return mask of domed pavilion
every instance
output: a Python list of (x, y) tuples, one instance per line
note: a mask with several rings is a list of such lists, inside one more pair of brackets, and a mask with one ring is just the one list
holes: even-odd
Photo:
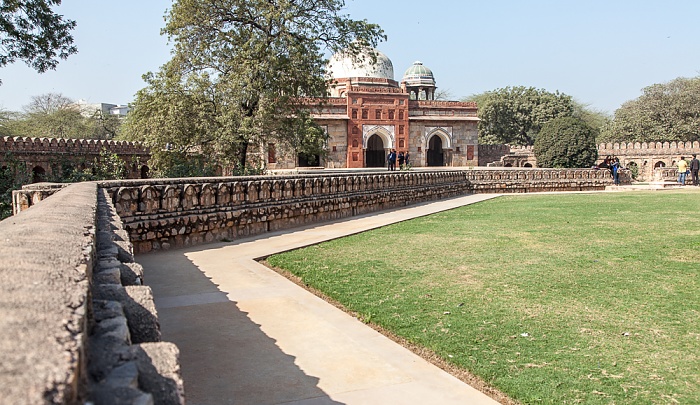
[(413, 167), (478, 166), (477, 129), (478, 120), (476, 103), (467, 102), (434, 100), (435, 96), (436, 82), (432, 71), (420, 62), (416, 62), (406, 70), (400, 83), (394, 79), (394, 68), (391, 60), (379, 50), (367, 47), (354, 57), (345, 52), (339, 52), (331, 57), (326, 68), (330, 95), (328, 99), (307, 99), (303, 102), (308, 105), (314, 119), (328, 134), (327, 150), (324, 156), (319, 156), (315, 164), (300, 156), (293, 159), (276, 157), (273, 145), (269, 145), (272, 151), (268, 153), (268, 168), (273, 169), (313, 165), (328, 168), (350, 168), (387, 167), (387, 156), (392, 149), (409, 155), (409, 164)]

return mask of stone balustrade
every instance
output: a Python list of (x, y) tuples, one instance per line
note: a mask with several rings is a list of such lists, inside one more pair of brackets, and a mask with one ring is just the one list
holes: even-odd
[(612, 183), (609, 172), (589, 169), (571, 170), (547, 169), (499, 170), (474, 170), (417, 171), (389, 173), (373, 173), (222, 178), (122, 181), (100, 182), (101, 186), (108, 192), (137, 252), (141, 253), (161, 249), (194, 245), (217, 240), (233, 239), (308, 224), (365, 214), (421, 202), (473, 193), (519, 193), (528, 192), (599, 190)]

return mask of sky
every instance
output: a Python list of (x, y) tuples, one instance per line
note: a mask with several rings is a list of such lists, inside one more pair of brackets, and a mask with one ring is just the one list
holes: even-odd
[[(454, 100), (508, 86), (524, 86), (564, 93), (595, 110), (612, 114), (624, 102), (638, 98), (645, 87), (679, 78), (700, 76), (700, 2), (681, 0), (654, 1), (644, 0), (590, 0), (586, 1), (504, 0), (346, 0), (345, 13), (356, 19), (365, 19), (382, 27), (389, 39), (376, 47), (392, 60), (397, 82), (414, 61), (419, 61), (432, 70), (439, 90), (447, 90)], [(172, 4), (171, 0), (64, 0), (57, 12), (78, 23), (73, 35), (79, 52), (60, 62), (56, 70), (40, 75), (20, 61), (0, 69), (0, 109), (19, 111), (35, 96), (51, 92), (93, 103), (126, 104), (133, 101), (135, 93), (145, 86), (141, 75), (158, 68), (170, 59), (171, 44), (160, 33), (166, 11)]]

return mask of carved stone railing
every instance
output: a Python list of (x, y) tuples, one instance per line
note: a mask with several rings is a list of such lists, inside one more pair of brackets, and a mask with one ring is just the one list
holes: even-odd
[(230, 178), (125, 181), (100, 183), (108, 192), (137, 252), (141, 252), (193, 245), (217, 240), (230, 239), (394, 208), (416, 203), (472, 193), (521, 193), (526, 192), (600, 190), (612, 183), (609, 172), (586, 169), (576, 170), (537, 169), (531, 170), (476, 170), (461, 171), (403, 172), (391, 174), (336, 174), (330, 175)]

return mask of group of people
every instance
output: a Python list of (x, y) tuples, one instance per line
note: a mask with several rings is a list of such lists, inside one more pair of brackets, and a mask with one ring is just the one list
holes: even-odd
[(396, 171), (396, 165), (398, 159), (399, 169), (403, 168), (409, 165), (409, 153), (407, 150), (405, 153), (402, 151), (398, 152), (398, 156), (396, 149), (392, 149), (387, 156), (388, 168), (389, 171)]
[(609, 169), (613, 178), (615, 185), (620, 185), (619, 172), (622, 168), (619, 160), (620, 159), (613, 155), (607, 155), (601, 164), (600, 164), (595, 168), (605, 168)]
[(681, 185), (686, 185), (686, 180), (688, 175), (692, 175), (692, 182), (694, 186), (698, 186), (699, 184), (698, 174), (700, 170), (700, 161), (694, 153), (693, 158), (690, 162), (687, 162), (683, 156), (681, 156), (677, 164), (678, 170), (678, 183)]

